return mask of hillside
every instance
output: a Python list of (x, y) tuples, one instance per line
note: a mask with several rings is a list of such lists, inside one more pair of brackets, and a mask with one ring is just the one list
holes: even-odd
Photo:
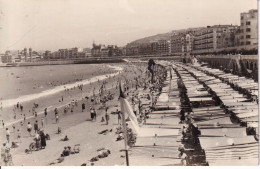
[(149, 43), (154, 41), (163, 40), (170, 40), (172, 34), (173, 35), (175, 33), (179, 33), (189, 31), (195, 31), (203, 28), (205, 27), (200, 27), (196, 28), (190, 28), (186, 29), (174, 30), (173, 31), (161, 34), (154, 35), (152, 36), (146, 37), (130, 42), (130, 44), (136, 43), (140, 44), (145, 43)]

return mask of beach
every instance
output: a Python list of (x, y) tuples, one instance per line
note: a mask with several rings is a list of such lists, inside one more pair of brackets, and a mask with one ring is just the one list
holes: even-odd
[[(117, 136), (115, 133), (117, 127), (119, 126), (117, 122), (117, 116), (111, 114), (109, 124), (106, 126), (104, 122), (100, 122), (104, 114), (104, 109), (97, 110), (101, 107), (101, 104), (93, 105), (90, 99), (94, 92), (97, 96), (101, 84), (105, 84), (105, 93), (111, 92), (115, 97), (107, 102), (105, 106), (109, 107), (108, 112), (110, 113), (116, 109), (120, 109), (118, 101), (119, 91), (118, 86), (117, 88), (118, 79), (133, 79), (138, 76), (144, 76), (141, 71), (136, 70), (134, 65), (129, 65), (129, 63), (119, 64), (104, 67), (92, 74), (99, 74), (93, 77), (90, 84), (88, 80), (84, 83), (82, 90), (76, 85), (67, 91), (63, 90), (56, 92), (53, 94), (46, 95), (24, 102), (20, 102), (23, 106), (23, 111), (16, 109), (16, 119), (14, 119), (13, 106), (4, 107), (2, 111), (2, 119), (5, 119), (5, 128), (8, 127), (11, 132), (10, 140), (18, 143), (20, 145), (16, 148), (12, 148), (13, 160), (14, 165), (23, 166), (48, 165), (60, 156), (64, 147), (69, 146), (73, 147), (74, 145), (79, 144), (81, 150), (79, 154), (72, 155), (66, 158), (63, 162), (55, 165), (80, 165), (87, 162), (90, 166), (89, 160), (98, 154), (97, 149), (104, 148), (108, 149), (112, 152), (107, 158), (97, 161), (95, 165), (124, 165), (125, 161), (125, 158), (120, 158), (121, 155), (124, 156), (124, 152), (120, 152), (119, 150), (124, 148), (123, 141), (116, 141)], [(34, 151), (30, 154), (25, 153), (25, 149), (29, 149), (29, 144), (32, 142), (34, 137), (30, 137), (28, 132), (26, 131), (26, 127), (29, 121), (33, 125), (37, 119), (39, 124), (39, 128), (44, 130), (45, 134), (49, 134), (51, 139), (47, 141), (47, 145), (46, 148), (38, 151)], [(77, 102), (77, 106), (74, 105), (73, 112), (69, 111), (64, 114), (64, 107), (71, 103), (73, 100)], [(97, 118), (95, 122), (92, 122), (90, 118), (90, 108), (91, 106), (95, 108), (97, 112)], [(55, 122), (54, 108), (58, 108), (59, 114), (59, 123)], [(40, 105), (36, 108), (37, 116), (33, 115), (32, 110), (33, 102)], [(5, 131), (2, 125), (1, 138), (1, 143), (5, 142)], [(97, 133), (107, 129), (113, 130), (105, 135)], [(17, 129), (20, 129), (22, 143), (17, 137)], [(66, 142), (60, 141), (66, 134), (70, 140)], [(83, 102), (86, 104), (86, 108), (82, 113), (81, 106)], [(48, 115), (44, 118), (44, 109), (47, 108)], [(61, 130), (61, 134), (57, 134), (58, 126)], [(41, 125), (41, 120), (43, 117), (43, 128)], [(23, 119), (24, 113), (26, 116), (26, 120)], [(15, 130), (11, 127), (14, 123)], [(106, 75), (102, 75), (105, 71)], [(24, 160), (29, 158), (32, 160)], [(142, 69), (146, 68), (144, 65)]]

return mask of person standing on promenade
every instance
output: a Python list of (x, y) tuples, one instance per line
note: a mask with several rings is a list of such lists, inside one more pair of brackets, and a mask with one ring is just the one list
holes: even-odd
[(10, 132), (8, 128), (6, 128), (6, 137), (8, 144), (10, 141)]
[(148, 70), (150, 71), (151, 75), (151, 83), (154, 83), (154, 69), (155, 63), (153, 59), (149, 59), (148, 64)]

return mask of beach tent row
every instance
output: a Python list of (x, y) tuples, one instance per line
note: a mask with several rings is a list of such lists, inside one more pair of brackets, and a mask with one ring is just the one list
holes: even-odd
[(214, 102), (211, 96), (203, 85), (199, 83), (199, 81), (186, 70), (185, 70), (181, 64), (174, 63), (172, 67), (177, 71), (181, 79), (180, 87), (181, 89), (181, 94), (184, 99), (183, 106), (187, 106), (191, 109), (184, 109), (186, 117), (185, 126), (187, 127), (183, 128), (183, 133), (182, 141), (184, 145), (185, 152), (188, 157), (188, 165), (210, 165), (206, 161), (205, 151), (202, 148), (199, 142), (198, 133), (198, 128), (193, 125), (194, 120), (201, 121), (206, 121), (210, 119), (218, 118), (221, 116), (225, 115), (223, 112), (221, 113), (212, 112), (212, 113), (203, 112), (199, 110), (194, 112), (195, 107), (198, 107), (200, 109), (204, 109), (209, 110), (214, 106)]
[[(180, 143), (177, 139), (180, 135), (179, 131), (181, 127), (179, 124), (179, 113), (180, 101), (177, 83), (177, 77), (174, 71), (168, 68), (167, 73), (167, 77), (162, 88), (162, 92), (158, 94), (154, 94), (155, 99), (157, 100), (155, 106), (154, 104), (155, 111), (151, 112), (148, 119), (146, 119), (146, 123), (143, 123), (140, 127), (140, 131), (137, 137), (137, 140), (134, 147), (132, 147), (129, 153), (129, 157), (130, 165), (135, 166), (133, 165), (159, 166), (182, 165), (181, 160), (178, 156), (179, 152), (178, 147)], [(142, 104), (145, 102), (142, 100)], [(144, 96), (147, 94), (145, 92)]]
[[(211, 165), (258, 165), (258, 143), (253, 136), (247, 135), (246, 128), (239, 125), (239, 123), (232, 123), (230, 118), (219, 106), (212, 107), (193, 108), (195, 124), (199, 129), (201, 131), (200, 140), (201, 147), (205, 150), (206, 154), (206, 158), (210, 166)], [(204, 73), (188, 66), (182, 66), (187, 70), (195, 76), (200, 81), (204, 83), (213, 91), (214, 91), (223, 103), (228, 109), (233, 108), (232, 111), (239, 110), (245, 110), (238, 113), (244, 112), (246, 115), (237, 114), (238, 118), (245, 117), (251, 117), (251, 108), (248, 112), (249, 107), (251, 106), (255, 108), (255, 103), (250, 102), (246, 102), (247, 98), (235, 91), (228, 85), (220, 80), (213, 77), (209, 77)], [(215, 116), (212, 119), (212, 114)], [(256, 115), (252, 113), (253, 116)]]
[[(229, 85), (217, 78), (213, 77), (208, 77), (210, 78), (201, 79), (204, 83), (214, 91), (228, 111), (235, 115), (240, 121), (241, 122), (246, 124), (246, 126), (255, 128), (257, 132), (258, 130), (258, 106), (257, 102), (253, 101), (251, 101), (244, 95), (235, 90)], [(201, 70), (196, 72), (196, 69), (190, 69), (188, 70), (192, 70), (198, 74), (202, 74)]]
[[(173, 67), (176, 68), (177, 68), (179, 73), (181, 76), (183, 82), (187, 90), (187, 95), (191, 104), (196, 103), (206, 103), (203, 105), (207, 105), (208, 102), (208, 105), (212, 104), (213, 101), (211, 96), (202, 84), (196, 79), (187, 71), (183, 69), (182, 70), (182, 65), (178, 64), (174, 64)], [(175, 65), (178, 67), (174, 67)]]
[(224, 71), (217, 69), (212, 69), (214, 68), (196, 66), (194, 65), (195, 68), (205, 72), (206, 73), (210, 75), (218, 78), (224, 82), (227, 83), (232, 84), (234, 87), (235, 88), (243, 90), (250, 94), (251, 96), (255, 96), (257, 100), (258, 98), (258, 83), (253, 80), (254, 79), (244, 77), (240, 77), (240, 76), (229, 73), (225, 73)]

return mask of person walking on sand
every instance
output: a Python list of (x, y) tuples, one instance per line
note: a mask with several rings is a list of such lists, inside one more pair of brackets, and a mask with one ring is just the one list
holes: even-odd
[(85, 109), (85, 103), (82, 103), (82, 113)]
[(107, 112), (106, 112), (105, 116), (106, 124), (107, 126), (109, 122), (109, 116)]
[(36, 134), (38, 130), (38, 121), (36, 120), (34, 124), (34, 130)]
[(10, 141), (10, 132), (8, 128), (6, 128), (6, 137), (8, 144)]
[(44, 131), (43, 129), (40, 133), (41, 145), (41, 149), (45, 149), (46, 145), (46, 136), (44, 132)]
[(42, 129), (44, 124), (44, 119), (42, 118), (41, 117), (41, 121)]
[(90, 109), (90, 113), (91, 119), (93, 122), (94, 116), (94, 110), (91, 106)]
[(2, 124), (4, 130), (5, 124), (3, 120), (2, 119)]
[(60, 122), (59, 121), (59, 117), (57, 113), (55, 117), (56, 123)]
[(30, 136), (32, 136), (31, 131), (32, 133), (32, 126), (30, 122), (28, 122), (27, 129), (28, 132)]
[(54, 111), (55, 113), (56, 116), (58, 113), (58, 109), (56, 107)]
[(41, 139), (39, 133), (39, 131), (37, 131), (35, 135), (36, 148), (36, 152), (37, 151), (41, 149)]
[(46, 109), (45, 107), (44, 112), (45, 118), (47, 115), (47, 107)]
[(118, 124), (121, 124), (121, 113), (120, 110), (119, 112), (117, 108), (118, 121)]
[(15, 126), (16, 125), (12, 124), (13, 131), (15, 134)]
[(96, 115), (96, 110), (94, 108), (94, 118), (96, 122), (96, 118), (97, 114)]
[(20, 144), (22, 142), (21, 139), (21, 133), (19, 129), (17, 131), (17, 139), (20, 140)]

